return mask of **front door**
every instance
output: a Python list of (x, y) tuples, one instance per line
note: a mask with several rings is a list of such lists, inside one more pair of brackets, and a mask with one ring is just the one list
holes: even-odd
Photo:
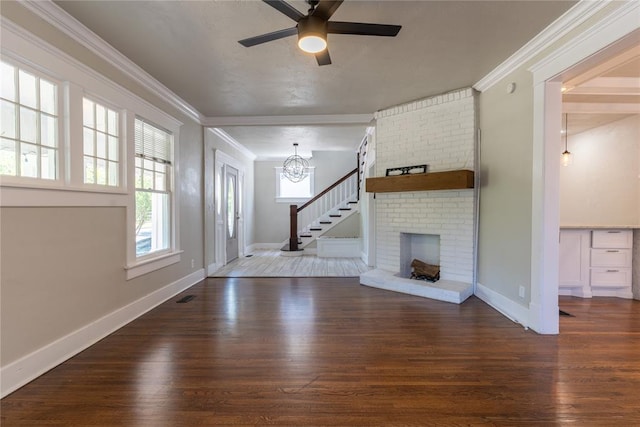
[(226, 205), (227, 209), (226, 216), (226, 263), (238, 258), (238, 221), (239, 217), (238, 208), (238, 171), (235, 169), (227, 165), (225, 174), (226, 190)]

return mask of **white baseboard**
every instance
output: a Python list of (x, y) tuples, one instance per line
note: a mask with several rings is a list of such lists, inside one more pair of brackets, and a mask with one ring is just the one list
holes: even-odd
[(211, 276), (215, 274), (216, 271), (223, 267), (224, 266), (220, 263), (212, 263), (207, 266), (207, 276)]
[(479, 283), (477, 283), (475, 295), (483, 301), (514, 322), (521, 324), (526, 328), (530, 328), (529, 319), (529, 309), (498, 293)]
[(92, 322), (69, 334), (1, 368), (0, 373), (2, 380), (0, 386), (0, 397), (4, 397), (75, 355), (174, 296), (205, 279), (205, 269), (200, 269), (129, 304)]

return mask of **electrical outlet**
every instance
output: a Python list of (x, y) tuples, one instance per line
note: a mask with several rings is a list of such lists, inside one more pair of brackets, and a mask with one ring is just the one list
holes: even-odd
[(519, 286), (519, 296), (520, 298), (524, 298), (525, 296), (525, 287), (523, 286)]
[(195, 263), (194, 259), (191, 259), (191, 268), (194, 268), (195, 267)]

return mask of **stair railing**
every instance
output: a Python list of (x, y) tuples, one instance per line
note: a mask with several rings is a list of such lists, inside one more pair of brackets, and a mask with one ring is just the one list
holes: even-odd
[[(326, 213), (337, 208), (351, 197), (357, 197), (358, 187), (358, 178), (359, 166), (338, 180), (307, 202), (298, 208), (298, 205), (290, 205), (290, 226), (289, 251), (298, 251), (298, 236), (300, 232), (308, 231), (307, 226), (313, 227), (314, 221)], [(304, 224), (303, 229), (298, 229), (298, 224)]]

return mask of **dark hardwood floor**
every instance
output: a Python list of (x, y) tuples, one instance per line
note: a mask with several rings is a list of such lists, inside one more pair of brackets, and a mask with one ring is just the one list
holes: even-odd
[[(356, 278), (223, 278), (206, 280), (150, 312), (1, 401), (1, 426), (161, 426), (262, 425), (313, 426), (521, 425), (640, 426), (640, 301), (605, 298), (591, 300), (561, 297), (561, 308), (576, 317), (561, 317), (561, 336), (540, 336), (509, 321), (475, 297), (456, 305), (360, 286)], [(189, 293), (197, 297), (181, 305), (175, 301)]]

